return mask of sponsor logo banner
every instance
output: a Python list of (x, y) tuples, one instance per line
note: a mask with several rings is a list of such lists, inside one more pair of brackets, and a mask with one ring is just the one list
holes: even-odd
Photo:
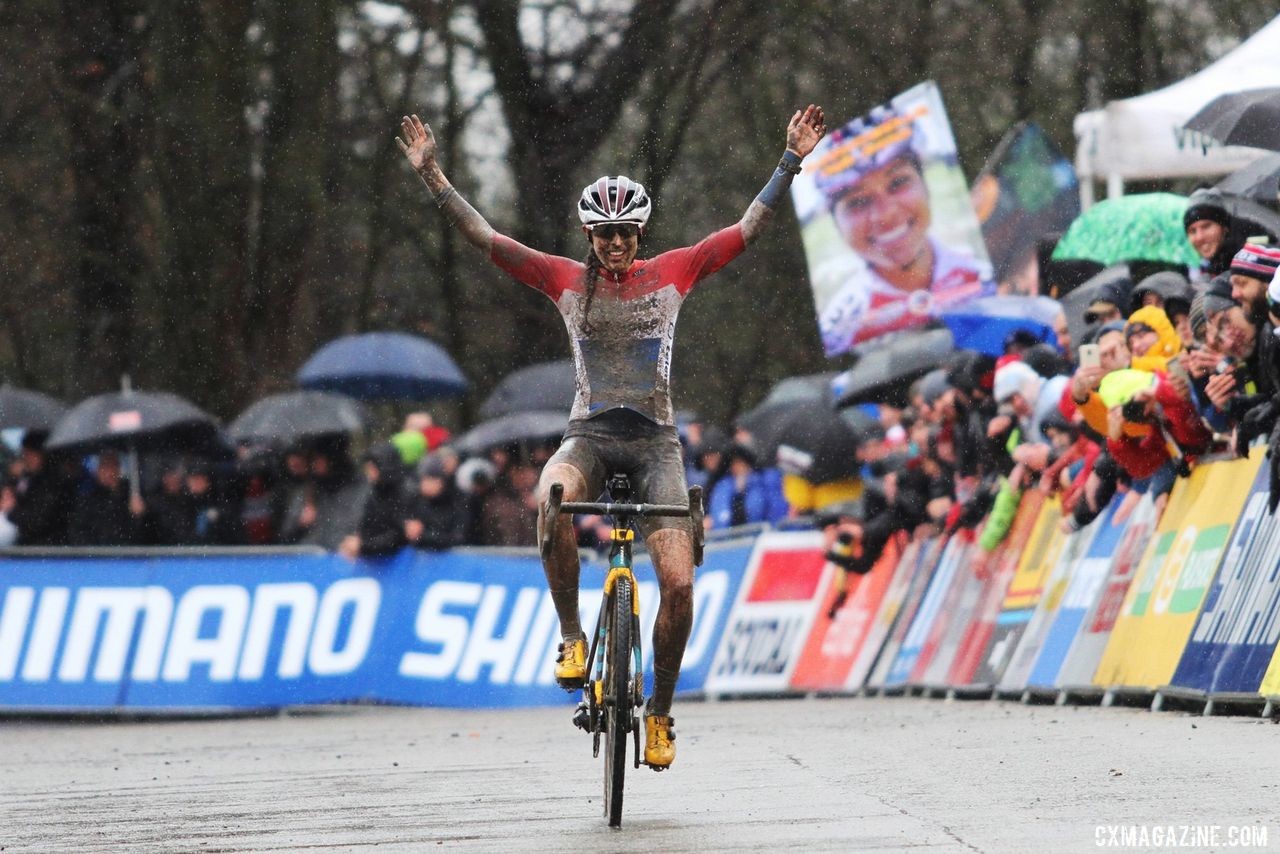
[[(1105, 649), (1138, 566), (1153, 534), (1155, 515), (1154, 504), (1150, 496), (1134, 496), (1112, 505), (1096, 524), (1098, 528), (1081, 564), (1081, 572), (1102, 574), (1104, 579), (1095, 596), (1088, 594), (1089, 579), (1082, 579), (1079, 599), (1084, 610), (1078, 630), (1072, 630), (1069, 622), (1054, 630), (1046, 641), (1043, 662), (1038, 661), (1029, 679), (1029, 684), (1035, 686), (1080, 686), (1090, 684)], [(1059, 643), (1066, 645), (1063, 658), (1058, 658)]]
[(1280, 528), (1268, 511), (1269, 467), (1261, 467), (1219, 570), (1172, 679), (1174, 685), (1212, 692), (1258, 692), (1280, 636)]
[[(551, 683), (559, 629), (538, 558), (473, 550), (427, 554), (407, 550), (390, 559), (352, 563), (334, 556), (270, 556), (9, 561), (0, 588), (0, 707), (56, 709), (161, 708), (261, 708), (357, 700), (482, 707), (564, 703), (572, 698)], [(700, 690), (743, 577), (752, 540), (711, 545), (695, 585), (695, 619), (678, 689)], [(651, 566), (636, 561), (643, 616), (650, 630), (659, 604)], [(590, 628), (599, 609), (599, 587), (582, 590), (583, 613)], [(584, 585), (603, 580), (604, 565), (596, 561), (583, 566)], [(646, 664), (651, 656), (648, 630), (643, 634)]]
[(766, 532), (756, 541), (737, 602), (721, 637), (705, 685), (706, 691), (716, 693), (769, 693), (786, 691), (815, 617), (834, 572), (823, 556), (822, 537), (818, 531), (800, 532)]
[(866, 641), (882, 601), (896, 570), (900, 553), (898, 542), (895, 537), (889, 541), (870, 573), (861, 576), (851, 575), (848, 580), (850, 587), (846, 601), (832, 620), (828, 614), (836, 595), (836, 585), (825, 595), (792, 677), (791, 686), (799, 690), (831, 690), (843, 688), (856, 659)]
[[(941, 536), (921, 543), (912, 568), (909, 582), (902, 604), (893, 618), (893, 624), (867, 684), (878, 688), (889, 684), (890, 675), (898, 668), (899, 655), (909, 631), (914, 624), (922, 602), (940, 562), (947, 540)], [(895, 684), (902, 684), (909, 673), (909, 665), (905, 664), (897, 670), (899, 677)]]
[(1233, 526), (1241, 514), (1264, 452), (1260, 447), (1247, 459), (1211, 463), (1194, 469), (1190, 478), (1178, 480), (1153, 541), (1122, 605), (1121, 612), (1095, 676), (1095, 683), (1101, 687), (1124, 686), (1154, 688), (1170, 682), (1227, 544)]

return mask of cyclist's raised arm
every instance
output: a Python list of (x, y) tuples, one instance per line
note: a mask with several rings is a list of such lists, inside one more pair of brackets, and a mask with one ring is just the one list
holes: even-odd
[(762, 233), (772, 217), (774, 211), (789, 188), (793, 177), (801, 171), (800, 162), (810, 153), (825, 134), (825, 116), (821, 107), (810, 104), (804, 111), (797, 110), (788, 124), (786, 138), (786, 149), (770, 180), (753, 201), (739, 223), (744, 242), (749, 244)]
[(491, 252), (495, 229), (451, 185), (440, 168), (436, 159), (437, 144), (431, 129), (415, 115), (402, 118), (401, 134), (395, 138), (399, 148), (430, 192), (435, 203), (469, 243), (487, 254)]

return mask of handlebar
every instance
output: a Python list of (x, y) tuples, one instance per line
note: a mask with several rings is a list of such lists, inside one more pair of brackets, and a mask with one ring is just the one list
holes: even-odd
[(690, 507), (686, 505), (672, 505), (599, 502), (564, 502), (559, 504), (559, 513), (649, 517), (656, 516), (679, 516), (686, 517), (691, 515)]
[[(703, 491), (699, 485), (689, 488), (689, 505), (671, 505), (636, 503), (592, 502), (563, 502), (563, 484), (552, 483), (546, 514), (552, 518), (562, 513), (571, 514), (607, 515), (615, 517), (650, 517), (665, 516), (688, 517), (692, 520), (694, 566), (700, 566), (703, 561), (704, 544), (703, 527), (704, 510)], [(549, 558), (551, 553), (554, 524), (548, 519), (541, 533), (540, 551), (544, 559)]]

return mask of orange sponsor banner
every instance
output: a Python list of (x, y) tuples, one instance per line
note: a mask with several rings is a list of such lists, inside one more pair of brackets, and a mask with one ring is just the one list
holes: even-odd
[(837, 593), (834, 573), (792, 676), (791, 687), (804, 691), (842, 689), (868, 635), (900, 561), (901, 551), (898, 538), (892, 538), (870, 573), (860, 576), (850, 575), (848, 597), (833, 619), (829, 613)]

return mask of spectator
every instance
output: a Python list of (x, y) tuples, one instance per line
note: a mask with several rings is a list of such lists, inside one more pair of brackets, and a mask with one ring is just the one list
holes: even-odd
[(364, 460), (364, 473), (369, 489), (356, 532), (343, 537), (337, 552), (350, 559), (361, 557), (387, 557), (401, 550), (408, 544), (406, 523), (409, 517), (406, 498), (403, 463), (400, 448), (389, 442), (374, 445), (366, 454)]
[(726, 474), (717, 481), (707, 500), (707, 527), (724, 528), (762, 522), (775, 522), (787, 517), (788, 508), (782, 494), (780, 474), (777, 469), (758, 469), (754, 451), (748, 446), (735, 442), (726, 453)]
[[(24, 546), (47, 546), (62, 545), (67, 542), (67, 530), (73, 499), (71, 482), (54, 466), (49, 462), (44, 447), (49, 432), (40, 430), (28, 430), (23, 436), (20, 455), (20, 471), (12, 486), (12, 505), (8, 513), (9, 521), (17, 528), (17, 544)], [(0, 511), (5, 509), (0, 502)]]
[(1231, 215), (1227, 210), (1225, 200), (1217, 190), (1202, 189), (1193, 192), (1188, 201), (1188, 206), (1184, 214), (1184, 226), (1189, 241), (1200, 257), (1198, 276), (1199, 280), (1208, 280), (1228, 270), (1234, 256), (1244, 243), (1243, 237), (1238, 235)]
[(342, 540), (358, 527), (369, 491), (369, 485), (364, 478), (356, 478), (345, 437), (329, 437), (316, 444), (309, 457), (309, 475), (302, 487), (292, 491), (280, 535), (281, 542), (287, 544), (315, 545), (328, 550), (336, 550)]
[(172, 544), (190, 546), (228, 546), (244, 544), (244, 534), (238, 509), (227, 506), (226, 498), (215, 490), (212, 465), (206, 461), (197, 461), (188, 466), (184, 478), (184, 493), (180, 502), (181, 514), (178, 518), (176, 529), (172, 533)]
[(534, 492), (539, 472), (522, 459), (506, 455), (510, 461), (505, 474), (499, 474), (493, 489), (484, 496), (481, 506), (481, 544), (495, 546), (531, 546), (536, 544), (536, 534), (538, 507)]
[[(1102, 382), (1098, 393), (1108, 408), (1108, 452), (1135, 479), (1149, 478), (1179, 454), (1185, 454), (1193, 459), (1207, 451), (1213, 438), (1190, 403), (1163, 374), (1130, 369), (1111, 373)], [(1146, 435), (1138, 437), (1123, 429), (1126, 424), (1139, 425), (1146, 428)]]
[(484, 523), (482, 512), (486, 498), (494, 488), (496, 476), (496, 468), (488, 459), (473, 458), (460, 463), (455, 478), (456, 484), (463, 499), (468, 524), (465, 542), (472, 545), (481, 545), (484, 540)]
[(441, 550), (464, 544), (468, 528), (467, 512), (463, 497), (450, 474), (448, 465), (440, 451), (426, 457), (419, 466), (418, 494), (409, 503), (409, 519), (405, 528), (406, 539), (418, 549)]
[(115, 546), (144, 544), (146, 537), (146, 506), (141, 497), (130, 493), (129, 484), (123, 479), (119, 455), (115, 451), (105, 450), (99, 454), (93, 482), (87, 494), (80, 498), (71, 516), (68, 536), (69, 544), (80, 546)]
[(160, 468), (159, 489), (146, 497), (150, 533), (149, 540), (158, 545), (171, 546), (180, 544), (185, 523), (186, 499), (184, 492), (185, 467), (181, 457), (169, 457), (161, 460)]
[(1103, 324), (1124, 319), (1124, 310), (1130, 303), (1133, 283), (1127, 278), (1117, 278), (1108, 281), (1100, 286), (1085, 312), (1084, 319), (1087, 325)]

